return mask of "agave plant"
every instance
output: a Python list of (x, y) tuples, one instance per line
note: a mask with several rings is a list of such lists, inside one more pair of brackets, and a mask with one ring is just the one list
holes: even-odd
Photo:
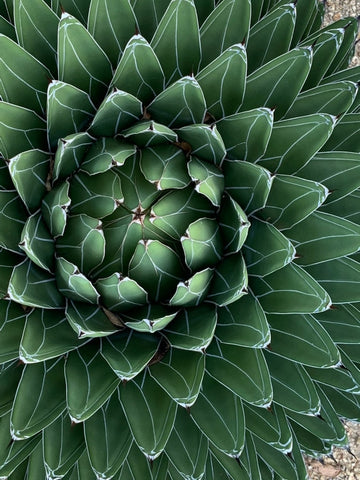
[(301, 453), (329, 453), (333, 445), (348, 445), (341, 417), (360, 420), (360, 262), (360, 97), (358, 90), (360, 67), (347, 70), (357, 31), (356, 19), (347, 18), (321, 29), (323, 5), (316, 0), (221, 0), (61, 0), (0, 0), (0, 8), (0, 376), (0, 479), (56, 479), (81, 480), (278, 479), (299, 480), (307, 477)]

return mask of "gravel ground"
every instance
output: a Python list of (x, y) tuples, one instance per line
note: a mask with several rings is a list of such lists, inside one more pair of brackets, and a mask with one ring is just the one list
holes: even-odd
[[(347, 422), (346, 427), (348, 434), (350, 451), (342, 449), (334, 449), (333, 454), (333, 458), (325, 457), (320, 460), (306, 458), (310, 480), (328, 480), (332, 479), (343, 480), (360, 480), (360, 423)], [(325, 19), (325, 24), (331, 23), (343, 17), (350, 16), (360, 16), (360, 0), (327, 0), (327, 11)], [(359, 32), (355, 55), (353, 58), (351, 66), (360, 66), (360, 32)]]

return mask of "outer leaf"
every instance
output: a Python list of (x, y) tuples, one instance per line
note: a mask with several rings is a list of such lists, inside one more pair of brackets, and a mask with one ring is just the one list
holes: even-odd
[(103, 137), (93, 144), (87, 152), (81, 164), (80, 171), (93, 175), (103, 173), (115, 167), (123, 165), (127, 159), (135, 154), (136, 150), (135, 146), (127, 143), (122, 142), (116, 139)]
[(222, 198), (221, 207), (219, 214), (219, 222), (224, 243), (224, 249), (228, 254), (239, 252), (247, 237), (250, 226), (250, 222), (238, 203), (231, 197), (225, 193)]
[(42, 430), (56, 419), (65, 410), (65, 388), (63, 370), (63, 358), (58, 358), (55, 360), (25, 366), (14, 400), (11, 416), (10, 426), (11, 434), (14, 439), (23, 439), (31, 437)]
[(46, 104), (46, 92), (48, 81), (50, 74), (47, 69), (25, 50), (9, 38), (0, 34), (0, 47), (2, 54), (0, 64), (0, 74), (1, 80), (0, 89), (0, 93), (4, 101), (11, 103), (15, 103), (34, 111), (40, 115), (44, 113)]
[(266, 313), (318, 313), (327, 310), (331, 303), (329, 295), (318, 282), (313, 279), (305, 270), (291, 263), (285, 267), (263, 278), (257, 277), (251, 277), (250, 286), (256, 295)]
[(167, 85), (181, 77), (197, 72), (201, 54), (200, 47), (199, 29), (198, 24), (196, 9), (192, 0), (172, 0), (158, 25), (151, 42), (152, 47), (159, 60), (164, 72)]
[(18, 358), (19, 354), (19, 345), (27, 316), (21, 306), (13, 302), (1, 300), (0, 303), (0, 353), (0, 362), (1, 364), (12, 360)]
[(182, 281), (178, 283), (174, 294), (169, 301), (169, 304), (173, 306), (178, 306), (191, 307), (198, 306), (206, 297), (210, 287), (210, 283), (213, 277), (213, 269), (208, 268), (194, 274), (194, 275), (184, 282)]
[(87, 133), (83, 132), (69, 135), (59, 141), (55, 156), (53, 176), (54, 182), (60, 178), (63, 179), (74, 173), (79, 167), (86, 152), (93, 143), (95, 139)]
[(224, 50), (233, 45), (243, 42), (247, 37), (250, 24), (251, 5), (250, 1), (236, 0), (224, 0), (217, 5), (203, 23), (200, 30), (201, 42), (201, 66), (207, 65), (221, 54)]
[(150, 459), (154, 459), (160, 455), (166, 444), (173, 428), (177, 407), (176, 403), (165, 393), (149, 375), (145, 372), (140, 379), (134, 379), (125, 386), (120, 387), (120, 396), (123, 409), (131, 430), (136, 442), (143, 454)]
[(212, 343), (207, 352), (207, 360), (206, 367), (209, 374), (241, 398), (252, 404), (263, 407), (269, 405), (272, 400), (272, 388), (268, 368), (263, 354), (260, 349), (245, 348), (237, 346), (224, 344), (218, 341)]
[(163, 480), (166, 478), (168, 466), (168, 460), (166, 455), (162, 455), (159, 459), (155, 459), (151, 464), (144, 454), (140, 451), (135, 442), (134, 441), (124, 464), (120, 471), (118, 480), (131, 480), (136, 478), (140, 478), (146, 480)]
[(270, 341), (270, 329), (264, 312), (258, 300), (250, 293), (236, 302), (228, 306), (218, 309), (218, 320), (216, 328), (216, 337), (223, 343), (254, 348), (262, 348), (268, 345)]
[(55, 12), (47, 6), (45, 2), (40, 0), (14, 0), (14, 19), (17, 37), (20, 45), (43, 64), (48, 66), (52, 73), (56, 75), (57, 71), (56, 56), (57, 32), (59, 19)]
[[(244, 246), (243, 252), (249, 275), (260, 276), (265, 276), (278, 270), (290, 263), (295, 258), (295, 249), (290, 240), (286, 237), (270, 223), (252, 219), (251, 223), (251, 227)], [(264, 239), (266, 239), (266, 243), (264, 246)]]
[(111, 85), (121, 90), (128, 92), (146, 104), (164, 89), (164, 74), (158, 59), (148, 42), (140, 35), (134, 35), (127, 44), (116, 70), (112, 80)]
[(19, 253), (21, 252), (18, 244), (21, 240), (21, 234), (26, 218), (26, 211), (16, 191), (14, 190), (6, 191), (8, 190), (0, 190), (0, 217), (3, 228), (0, 234), (0, 246), (14, 252)]
[(256, 437), (253, 437), (256, 449), (259, 453), (259, 457), (263, 459), (266, 463), (268, 465), (278, 474), (280, 478), (285, 478), (289, 480), (298, 480), (298, 476), (296, 472), (295, 466), (292, 460), (271, 446), (267, 443)]
[(132, 379), (141, 372), (155, 355), (160, 345), (159, 338), (154, 335), (150, 335), (130, 330), (129, 334), (126, 332), (106, 338), (102, 341), (101, 354), (119, 378), (125, 382)]
[(360, 130), (360, 114), (358, 113), (345, 114), (340, 121), (336, 126), (331, 136), (322, 149), (325, 151), (332, 151), (330, 150), (342, 151), (359, 152), (360, 148), (359, 132)]
[(84, 428), (87, 450), (92, 468), (98, 478), (110, 478), (116, 473), (127, 458), (132, 441), (132, 436), (125, 417), (122, 411), (117, 390), (114, 393), (101, 408), (85, 421)]
[(178, 409), (176, 418), (172, 432), (166, 446), (165, 452), (176, 469), (181, 474), (181, 478), (202, 478), (208, 453), (208, 441), (205, 435), (203, 435), (193, 422), (185, 409)]
[(72, 328), (77, 334), (79, 339), (82, 338), (87, 338), (107, 336), (117, 332), (117, 328), (109, 319), (104, 310), (96, 305), (89, 305), (85, 303), (76, 303), (71, 301), (67, 303), (66, 314), (67, 320)]
[(43, 199), (41, 210), (44, 220), (48, 227), (53, 237), (56, 238), (63, 235), (66, 225), (68, 208), (71, 203), (71, 199), (69, 196), (69, 183), (66, 181), (54, 187)]
[(279, 121), (274, 126), (264, 157), (257, 162), (274, 173), (296, 174), (299, 169), (304, 166), (325, 143), (332, 133), (334, 128), (336, 119), (332, 116), (324, 114), (316, 114)]
[(318, 415), (320, 408), (320, 400), (318, 396), (314, 385), (304, 367), (297, 363), (289, 360), (267, 351), (265, 356), (268, 367), (270, 371), (271, 379), (274, 391), (274, 402), (294, 411), (308, 415)]
[(63, 477), (78, 459), (82, 453), (85, 447), (83, 429), (81, 425), (72, 425), (68, 413), (64, 413), (43, 431), (43, 457), (47, 478)]
[(97, 343), (89, 343), (80, 349), (70, 352), (67, 358), (65, 366), (65, 373), (67, 400), (67, 406), (70, 417), (76, 423), (83, 421), (92, 416), (106, 401), (114, 391), (118, 385), (120, 381), (113, 371), (109, 368), (100, 354)]
[(33, 111), (26, 108), (1, 101), (0, 104), (0, 152), (6, 160), (22, 152), (33, 149), (47, 150), (46, 129), (45, 121)]
[(191, 416), (199, 428), (219, 450), (232, 457), (239, 457), (244, 447), (245, 437), (245, 430), (244, 413), (242, 403), (239, 397), (219, 383), (207, 374), (205, 374), (202, 389), (196, 402), (191, 409)]
[(224, 189), (224, 177), (220, 170), (215, 166), (211, 165), (206, 162), (202, 161), (195, 157), (192, 157), (188, 163), (188, 167), (189, 175), (196, 185), (195, 190), (209, 199), (212, 204), (216, 207), (220, 207), (221, 199)]
[(11, 277), (13, 269), (16, 265), (22, 262), (24, 257), (11, 252), (1, 247), (0, 248), (0, 267), (1, 271), (0, 280), (0, 299), (6, 297), (8, 288), (9, 281)]
[(50, 311), (43, 309), (35, 309), (28, 314), (18, 350), (19, 356), (24, 363), (35, 363), (40, 362), (61, 356), (81, 345), (82, 341), (78, 339), (62, 311)]
[(112, 68), (109, 60), (103, 51), (82, 24), (68, 13), (64, 13), (61, 18), (58, 33), (58, 60), (59, 80), (70, 84), (88, 93), (95, 103), (100, 103), (106, 91), (112, 75)]
[(113, 311), (124, 311), (129, 310), (137, 306), (141, 306), (147, 304), (147, 292), (135, 281), (118, 273), (115, 273), (108, 277), (97, 280), (95, 284), (96, 288), (99, 292), (105, 305)]
[(219, 119), (236, 113), (242, 102), (245, 90), (246, 67), (247, 63), (246, 54), (246, 50), (243, 44), (236, 44), (228, 48), (218, 57), (200, 71), (196, 78), (204, 94), (207, 106), (207, 110), (214, 118)]
[(215, 306), (208, 303), (204, 303), (194, 308), (189, 308), (181, 312), (163, 331), (167, 339), (173, 347), (185, 350), (204, 351), (210, 344), (213, 338), (217, 319), (217, 310)]
[(340, 361), (340, 354), (338, 350), (330, 336), (316, 319), (316, 318), (310, 315), (268, 315), (267, 318), (271, 328), (271, 351), (301, 364), (322, 368), (326, 368), (336, 366)]
[(171, 349), (169, 353), (160, 361), (155, 363), (150, 367), (149, 372), (151, 376), (170, 396), (174, 401), (183, 407), (190, 407), (196, 402), (202, 383), (205, 366), (205, 357), (203, 354), (191, 351), (185, 351), (178, 349)]
[(23, 305), (48, 309), (56, 309), (61, 308), (64, 304), (64, 299), (57, 288), (54, 276), (36, 266), (30, 259), (25, 259), (23, 262), (15, 267), (11, 276), (8, 289), (9, 298)]
[(312, 52), (310, 48), (296, 48), (283, 54), (264, 65), (247, 77), (247, 86), (243, 103), (241, 108), (243, 111), (258, 107), (263, 107), (276, 108), (275, 114), (275, 118), (281, 118), (286, 112), (296, 98), (304, 83), (309, 72), (312, 58)]
[(344, 344), (355, 344), (359, 343), (360, 335), (360, 324), (359, 307), (355, 304), (338, 304), (335, 308), (321, 314), (318, 318), (322, 325), (327, 331), (333, 340), (334, 342)]
[(152, 304), (148, 304), (148, 305), (138, 309), (134, 309), (129, 312), (123, 313), (122, 316), (126, 326), (138, 332), (154, 333), (165, 328), (177, 315), (179, 311), (170, 310), (162, 305)]
[(118, 61), (127, 42), (134, 32), (134, 27), (136, 24), (136, 18), (128, 0), (122, 0), (119, 2), (92, 0), (90, 3), (88, 18), (88, 29), (90, 33), (98, 43), (107, 55), (115, 68), (118, 65)]
[(129, 139), (129, 141), (133, 142), (140, 147), (148, 147), (165, 143), (177, 141), (177, 134), (167, 127), (149, 120), (148, 122), (141, 122), (136, 125), (125, 130), (121, 133), (124, 137)]
[(53, 271), (54, 263), (53, 257), (55, 253), (55, 244), (43, 221), (41, 213), (39, 213), (29, 216), (23, 229), (19, 246), (35, 264), (41, 268), (51, 272)]
[(22, 366), (18, 364), (18, 359), (12, 361), (1, 364), (0, 369), (0, 412), (1, 416), (11, 411), (11, 409), (16, 391), (19, 382), (21, 377), (22, 371)]
[(61, 81), (52, 81), (49, 85), (47, 93), (47, 129), (49, 144), (52, 149), (55, 150), (59, 140), (68, 135), (86, 130), (95, 113), (95, 107), (87, 93), (72, 85)]

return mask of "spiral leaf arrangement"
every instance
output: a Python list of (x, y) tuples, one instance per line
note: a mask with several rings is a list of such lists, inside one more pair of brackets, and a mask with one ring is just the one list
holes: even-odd
[(360, 225), (360, 67), (347, 69), (357, 32), (357, 20), (348, 18), (321, 29), (323, 5), (316, 0), (218, 0), (61, 0), (0, 0), (0, 478), (12, 480), (91, 480), (95, 479), (138, 480), (231, 480), (306, 479), (302, 453), (329, 453), (332, 445), (347, 446), (347, 437), (339, 417), (359, 420), (360, 395)]

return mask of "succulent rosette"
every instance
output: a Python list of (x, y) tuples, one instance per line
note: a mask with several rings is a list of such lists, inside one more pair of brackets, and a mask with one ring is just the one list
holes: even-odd
[(306, 479), (302, 453), (329, 453), (332, 445), (348, 445), (341, 417), (359, 420), (360, 366), (360, 262), (360, 98), (358, 91), (360, 68), (347, 69), (357, 32), (357, 19), (347, 18), (321, 29), (323, 5), (316, 0), (299, 0), (296, 4), (281, 0), (62, 0), (0, 0), (0, 479), (137, 480)]

